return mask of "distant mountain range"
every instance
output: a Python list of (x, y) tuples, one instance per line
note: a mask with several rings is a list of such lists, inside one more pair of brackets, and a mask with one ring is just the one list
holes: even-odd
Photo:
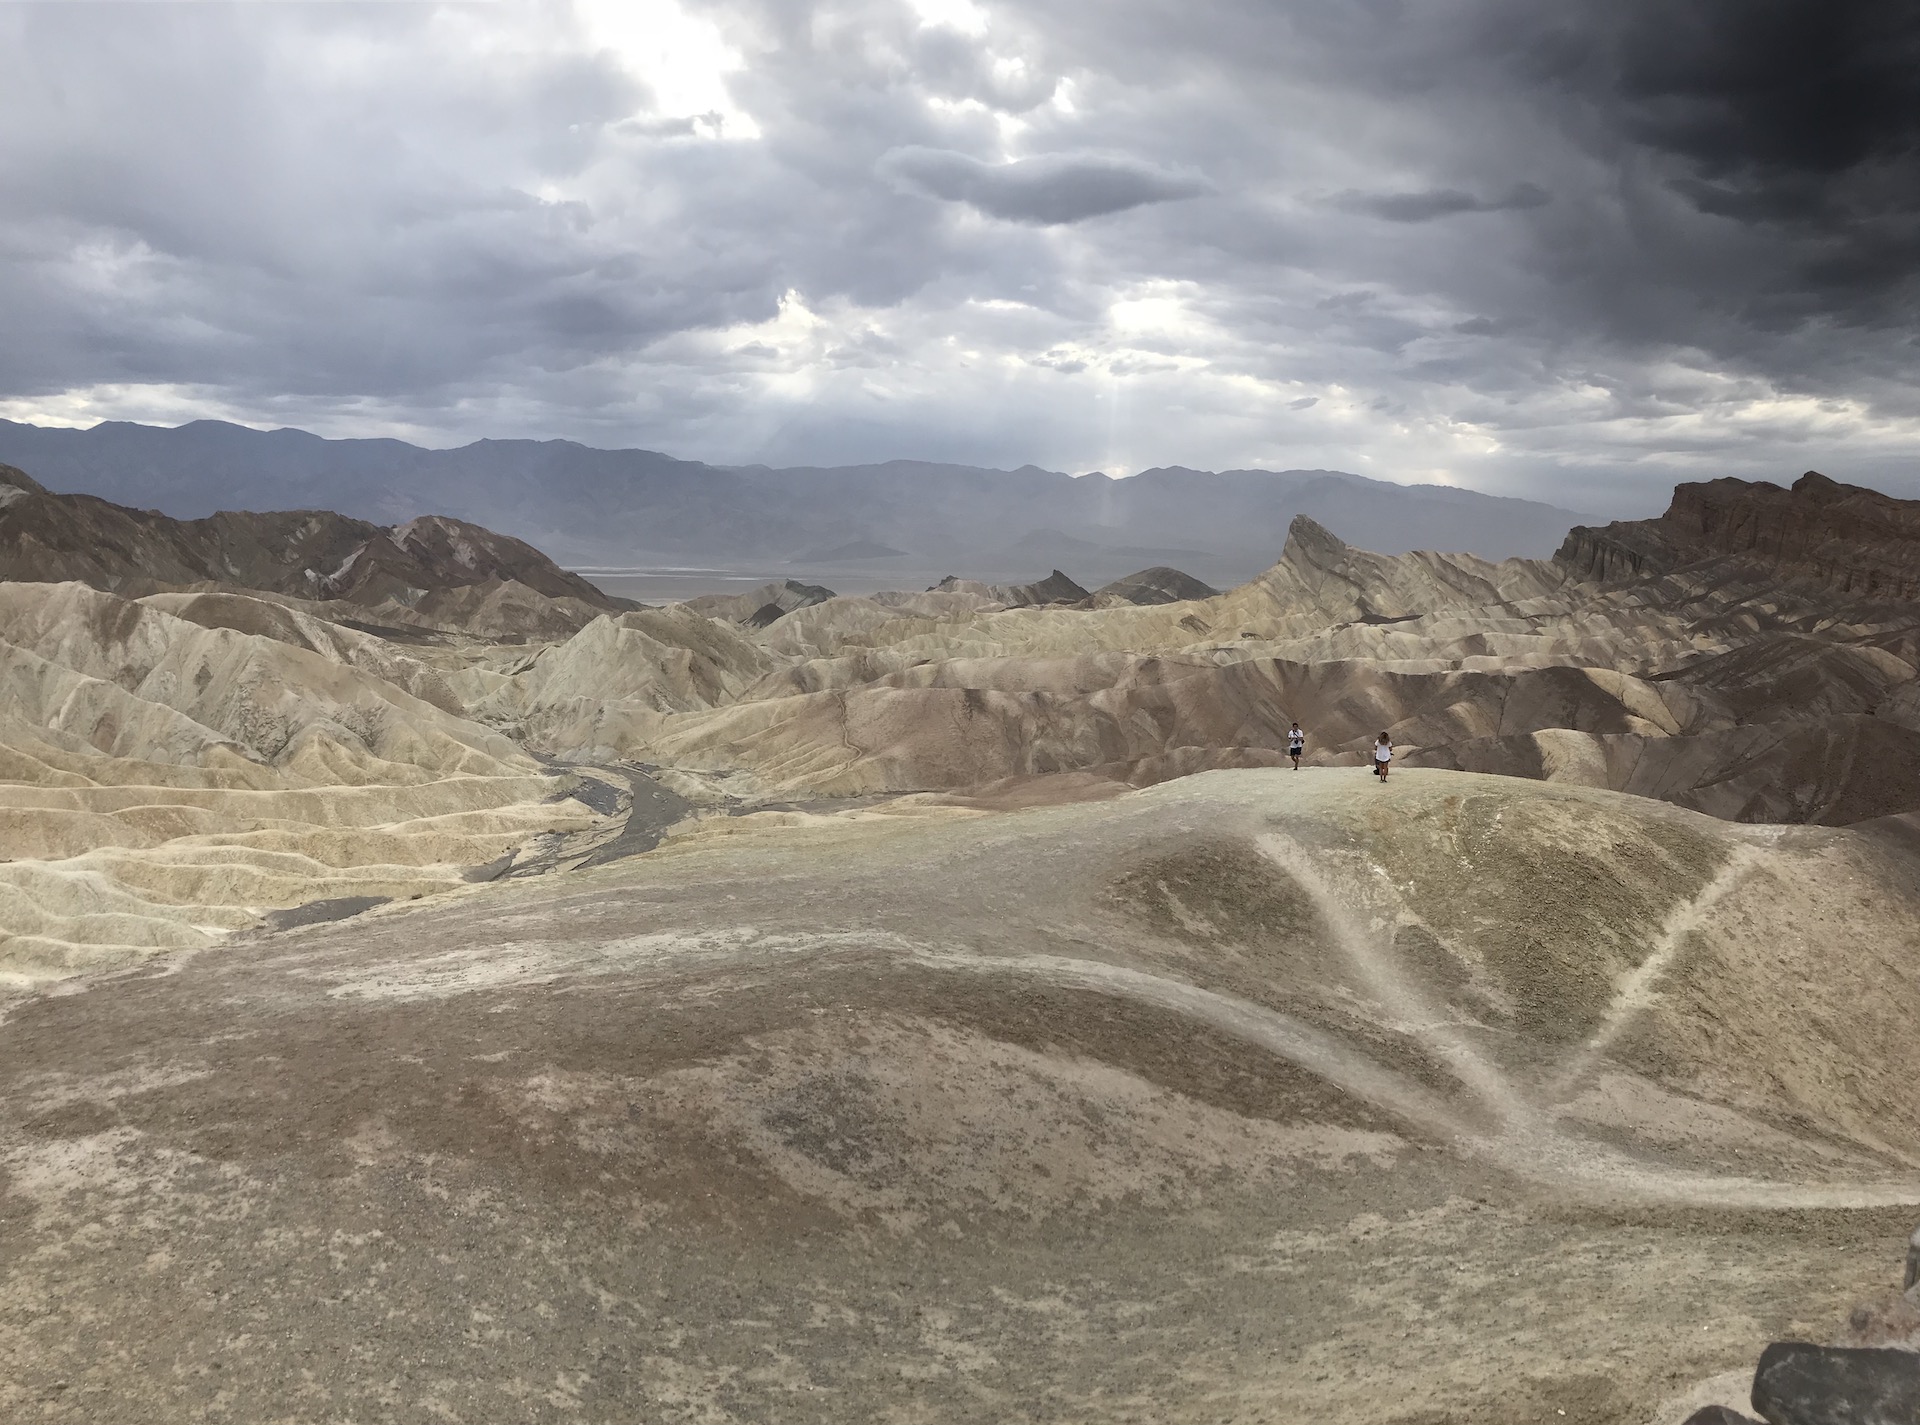
[(565, 441), (483, 440), (452, 450), (433, 450), (390, 439), (329, 440), (295, 429), (264, 431), (209, 420), (171, 428), (110, 421), (82, 431), (0, 421), (0, 461), (19, 466), (54, 491), (86, 493), (188, 519), (227, 509), (326, 509), (389, 526), (426, 514), (449, 515), (527, 540), (570, 566), (629, 567), (700, 562), (830, 575), (839, 566), (910, 573), (933, 568), (974, 578), (1030, 578), (1057, 564), (1089, 586), (1150, 564), (1170, 564), (1220, 586), (1246, 579), (1275, 562), (1293, 517), (1302, 513), (1358, 545), (1383, 553), (1435, 548), (1492, 557), (1549, 556), (1583, 515), (1548, 505), (1439, 486), (1402, 486), (1335, 471), (1198, 471), (1169, 466), (1125, 479), (1068, 475), (1028, 466), (1009, 471), (911, 461), (832, 468), (717, 467), (643, 450), (600, 450)]

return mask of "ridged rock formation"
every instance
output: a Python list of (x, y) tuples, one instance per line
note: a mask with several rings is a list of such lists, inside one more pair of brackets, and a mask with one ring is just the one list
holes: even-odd
[[(610, 610), (565, 593), (574, 579), (526, 548), (450, 521), (423, 520), (388, 531), (322, 515), (229, 516), (189, 523), (45, 493), (20, 476), (0, 517), (0, 547), (16, 567), (81, 573), (123, 597), (48, 601), (48, 584), (19, 584), (0, 612), (0, 636), (27, 720), (78, 734), (102, 754), (150, 759), (226, 740), (275, 765), (335, 724), (383, 763), (388, 740), (451, 720), (562, 763), (654, 766), (681, 797), (736, 807), (829, 796), (1073, 796), (1145, 786), (1205, 770), (1280, 764), (1291, 719), (1306, 726), (1308, 768), (1358, 766), (1381, 729), (1391, 732), (1402, 766), (1518, 776), (1653, 797), (1733, 821), (1876, 824), (1898, 839), (1920, 820), (1920, 628), (1912, 601), (1846, 592), (1916, 521), (1914, 506), (1803, 480), (1799, 492), (1683, 486), (1669, 519), (1613, 529), (1606, 549), (1639, 551), (1641, 574), (1594, 579), (1575, 560), (1491, 562), (1459, 554), (1380, 555), (1351, 547), (1309, 519), (1295, 519), (1278, 563), (1227, 593), (1152, 603), (1089, 597), (1060, 571), (1037, 585), (1004, 588), (952, 579), (938, 589), (850, 596), (792, 583), (658, 610)], [(1798, 546), (1832, 555), (1791, 578), (1747, 509), (1822, 503), (1825, 533)], [(327, 559), (325, 600), (238, 586), (300, 580)], [(60, 631), (60, 620), (126, 629), (113, 654)], [(313, 783), (389, 778), (330, 753)], [(1146, 570), (1136, 598), (1188, 592), (1176, 570)], [(42, 854), (85, 842), (47, 832)]]
[(1834, 481), (1810, 470), (1788, 490), (1771, 483), (1725, 479), (1677, 486), (1669, 510), (1658, 519), (1573, 529), (1555, 559), (1585, 578), (1606, 581), (1669, 573), (1707, 560), (1732, 559), (1784, 578), (1810, 581), (1850, 598), (1907, 600), (1920, 597), (1920, 504)]
[(1280, 562), (1249, 584), (1209, 598), (1158, 604), (1007, 606), (1003, 591), (955, 580), (933, 592), (826, 598), (744, 627), (639, 614), (594, 626), (509, 675), (473, 673), (474, 709), (560, 758), (633, 758), (727, 781), (732, 795), (781, 797), (962, 790), (1011, 778), (1083, 773), (1133, 786), (1208, 768), (1278, 762), (1290, 718), (1308, 727), (1310, 764), (1358, 759), (1384, 727), (1412, 764), (1542, 778), (1651, 795), (1735, 820), (1849, 823), (1920, 810), (1920, 641), (1909, 604), (1846, 600), (1824, 584), (1784, 584), (1764, 569), (1724, 557), (1681, 574), (1602, 583), (1578, 578), (1563, 564), (1439, 554), (1383, 556), (1352, 548), (1310, 520), (1296, 520)]

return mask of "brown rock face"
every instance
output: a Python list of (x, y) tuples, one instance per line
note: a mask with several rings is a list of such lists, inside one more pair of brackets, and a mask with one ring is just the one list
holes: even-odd
[(1920, 598), (1920, 501), (1907, 501), (1835, 481), (1810, 470), (1788, 490), (1771, 483), (1726, 479), (1677, 486), (1669, 510), (1657, 520), (1617, 522), (1603, 528), (1577, 527), (1571, 531), (1555, 559), (1584, 578), (1603, 582), (1666, 573), (1707, 560), (1732, 559), (1782, 577), (1812, 581), (1850, 597), (1899, 600)]
[(338, 599), (370, 606), (392, 598), (405, 604), (436, 591), (515, 582), (550, 598), (572, 598), (601, 609), (629, 608), (521, 541), (454, 519), (429, 515), (390, 529), (325, 511), (224, 512), (187, 522), (84, 495), (55, 495), (18, 469), (0, 465), (0, 580), (38, 582), (79, 581), (114, 592), (150, 585), (188, 585), (213, 582), (309, 599)]

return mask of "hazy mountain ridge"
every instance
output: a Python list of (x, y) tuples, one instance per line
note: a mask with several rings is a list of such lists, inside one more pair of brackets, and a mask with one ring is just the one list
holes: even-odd
[(1294, 515), (1305, 514), (1349, 539), (1389, 554), (1439, 546), (1496, 557), (1548, 555), (1583, 515), (1545, 505), (1436, 486), (1401, 486), (1334, 471), (1197, 471), (1171, 466), (1121, 480), (1024, 468), (1007, 471), (912, 461), (831, 468), (717, 467), (642, 450), (599, 450), (564, 441), (481, 441), (453, 450), (428, 450), (395, 440), (327, 440), (299, 430), (259, 431), (212, 421), (172, 429), (112, 421), (85, 431), (0, 422), (0, 459), (26, 469), (53, 490), (89, 493), (187, 518), (234, 508), (320, 507), (389, 525), (426, 513), (448, 514), (527, 540), (568, 565), (615, 565), (691, 559), (772, 564), (857, 546), (896, 549), (969, 577), (1032, 578), (1034, 569), (1059, 564), (1083, 582), (1101, 583), (1152, 563), (1173, 564), (1218, 586), (1239, 582), (1273, 563)]
[(0, 579), (39, 582), (75, 581), (131, 597), (163, 590), (217, 586), (258, 592), (318, 605), (340, 603), (392, 622), (432, 624), (444, 620), (467, 631), (552, 633), (577, 629), (602, 613), (635, 607), (610, 596), (521, 541), (448, 516), (422, 515), (388, 528), (324, 510), (226, 511), (203, 519), (183, 520), (91, 496), (54, 494), (22, 471), (0, 464)]

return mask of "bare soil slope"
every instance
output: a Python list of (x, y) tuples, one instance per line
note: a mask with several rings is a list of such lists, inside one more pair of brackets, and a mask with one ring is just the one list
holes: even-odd
[(1865, 832), (1743, 827), (1612, 793), (1453, 773), (1219, 772), (1100, 802), (999, 814), (912, 802), (828, 817), (774, 812), (693, 822), (652, 856), (568, 878), (473, 888), (453, 902), (191, 953), (6, 1004), (0, 1079), (0, 1409), (31, 1419), (1318, 1421), (1391, 1425), (1648, 1422), (1778, 1334), (1831, 1332), (1847, 1301), (1884, 1282), (1920, 1202), (1915, 865), (1895, 843)]

